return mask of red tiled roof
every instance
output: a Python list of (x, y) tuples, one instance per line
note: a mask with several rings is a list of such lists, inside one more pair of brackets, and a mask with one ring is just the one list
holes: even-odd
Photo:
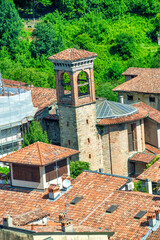
[(31, 90), (32, 100), (34, 107), (38, 108), (38, 110), (44, 109), (45, 108), (51, 105), (57, 101), (56, 93), (56, 89), (45, 88), (30, 86), (25, 86), (28, 84), (21, 82), (12, 80), (2, 79), (3, 83), (4, 86), (9, 87), (20, 87), (27, 90)]
[(148, 163), (152, 161), (155, 157), (155, 155), (154, 154), (142, 153), (137, 153), (135, 154), (131, 157), (128, 159), (131, 161), (141, 162)]
[(149, 144), (145, 144), (146, 148), (146, 153), (160, 154), (160, 149), (157, 148)]
[(145, 180), (147, 178), (151, 178), (149, 179), (153, 182), (157, 182), (159, 181), (160, 183), (160, 160), (158, 160), (146, 170), (141, 174), (137, 177), (137, 178), (141, 180)]
[(149, 118), (158, 123), (160, 123), (160, 111), (157, 110), (146, 104), (142, 102), (140, 102), (132, 105), (137, 108), (138, 108), (140, 107), (147, 111), (149, 115), (148, 116)]
[(14, 216), (13, 220), (13, 224), (17, 226), (23, 226), (27, 224), (40, 219), (49, 215), (49, 213), (47, 213), (43, 210), (40, 208), (41, 209), (32, 210), (18, 215)]
[(54, 55), (49, 57), (48, 59), (51, 60), (56, 60), (73, 61), (80, 60), (93, 57), (95, 57), (98, 55), (95, 53), (84, 50), (78, 49), (78, 50), (74, 48), (69, 48), (71, 49), (67, 49)]
[[(0, 202), (5, 204), (0, 209), (0, 225), (2, 222), (2, 218), (5, 214), (9, 214), (12, 216), (25, 213), (32, 210), (41, 209), (50, 214), (48, 217), (48, 226), (40, 226), (35, 227), (35, 231), (61, 231), (58, 219), (59, 214), (66, 211), (66, 203), (67, 205), (67, 217), (73, 220), (73, 226), (81, 227), (80, 231), (86, 231), (87, 227), (89, 231), (94, 231), (100, 228), (99, 231), (104, 231), (115, 232), (111, 239), (117, 240), (132, 239), (140, 240), (148, 231), (147, 220), (147, 214), (138, 220), (133, 217), (141, 210), (147, 210), (145, 211), (155, 210), (155, 207), (160, 206), (159, 202), (160, 198), (159, 196), (154, 196), (146, 193), (125, 191), (117, 191), (122, 185), (126, 184), (127, 179), (104, 174), (89, 172), (84, 172), (76, 178), (72, 187), (58, 199), (55, 201), (48, 201), (48, 195), (44, 192), (33, 190), (32, 191), (0, 185)], [(118, 206), (114, 212), (110, 214), (106, 213), (106, 211), (112, 204), (117, 204)], [(69, 203), (77, 196), (81, 196), (84, 198), (75, 205)]]
[(12, 153), (0, 159), (1, 162), (14, 163), (25, 164), (30, 165), (34, 165), (43, 166), (59, 160), (61, 160), (79, 153), (77, 150), (66, 148), (55, 145), (40, 142), (36, 142), (26, 147)]
[[(15, 87), (22, 88), (27, 90), (31, 90), (32, 100), (34, 107), (38, 108), (38, 112), (39, 111), (45, 108), (50, 106), (57, 101), (56, 90), (57, 89), (45, 88), (39, 87), (29, 86), (25, 83), (17, 81), (12, 80), (2, 79), (4, 87)], [(65, 93), (70, 92), (67, 90), (65, 90)]]
[(137, 76), (133, 78), (114, 88), (113, 91), (120, 92), (118, 91), (127, 92), (132, 92), (151, 93), (160, 93), (160, 69), (146, 68), (129, 68), (122, 74), (125, 75)]
[(135, 107), (138, 109), (138, 113), (136, 113), (132, 115), (127, 116), (119, 118), (105, 119), (105, 118), (99, 121), (98, 124), (99, 125), (106, 125), (119, 124), (127, 122), (130, 122), (145, 118), (148, 116), (148, 112), (144, 109), (143, 108), (143, 107), (138, 105), (138, 106)]

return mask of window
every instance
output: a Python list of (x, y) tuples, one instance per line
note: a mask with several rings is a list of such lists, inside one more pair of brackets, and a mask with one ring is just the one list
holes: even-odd
[(72, 144), (71, 143), (70, 139), (69, 141), (68, 139), (68, 145)]
[(90, 138), (86, 139), (88, 140), (88, 143), (90, 143)]
[(89, 154), (89, 158), (91, 158), (91, 154)]
[(86, 123), (89, 124), (89, 120), (87, 119), (86, 118)]
[(40, 176), (39, 167), (24, 165), (23, 166), (19, 164), (13, 164), (13, 179), (26, 181), (39, 182), (40, 182)]
[(149, 97), (149, 101), (151, 102), (155, 102), (155, 97)]
[(136, 123), (132, 123), (134, 124), (128, 124), (128, 140), (129, 148), (129, 152), (132, 151), (136, 151), (137, 149), (137, 140), (136, 127)]
[(56, 179), (58, 177), (62, 176), (63, 174), (67, 174), (68, 172), (67, 164), (67, 160), (65, 159), (62, 160), (57, 162), (57, 166), (56, 163), (51, 164), (45, 167), (46, 176), (46, 180), (47, 182), (51, 180)]
[(133, 95), (127, 95), (128, 101), (133, 101)]
[(81, 97), (85, 96), (90, 94), (89, 83), (89, 78), (87, 73), (83, 71), (81, 71), (78, 76), (77, 82), (78, 84), (78, 96)]

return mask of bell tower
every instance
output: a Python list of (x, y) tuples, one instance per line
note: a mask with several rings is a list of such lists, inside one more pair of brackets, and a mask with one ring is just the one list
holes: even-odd
[(90, 163), (90, 167), (93, 171), (102, 167), (103, 167), (101, 163), (101, 151), (99, 147), (99, 139), (97, 130), (96, 125), (96, 103), (94, 82), (93, 63), (94, 59), (96, 58), (97, 54), (83, 50), (77, 50), (73, 48), (63, 51), (48, 58), (54, 64), (56, 83), (57, 102), (59, 110), (59, 121), (61, 142), (61, 146), (70, 148), (75, 149), (80, 151), (79, 156), (79, 161), (85, 161)]

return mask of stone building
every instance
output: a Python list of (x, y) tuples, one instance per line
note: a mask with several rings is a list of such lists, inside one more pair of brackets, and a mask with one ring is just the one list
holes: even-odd
[[(55, 72), (58, 110), (56, 114), (48, 116), (48, 117), (55, 130), (57, 128), (60, 134), (59, 138), (61, 146), (79, 150), (79, 160), (89, 162), (92, 170), (96, 170), (114, 174), (118, 174), (126, 176), (130, 174), (142, 172), (146, 165), (146, 157), (148, 160), (146, 153), (146, 147), (145, 143), (150, 144), (158, 148), (160, 143), (160, 136), (159, 127), (160, 121), (159, 116), (159, 112), (143, 103), (131, 105), (107, 101), (106, 99), (96, 99), (94, 85), (93, 62), (97, 55), (93, 53), (84, 50), (68, 49), (64, 51), (49, 57), (49, 60), (54, 63)], [(70, 93), (65, 93), (66, 87), (70, 87)], [(68, 75), (68, 80), (63, 76), (67, 73)], [(135, 153), (142, 153), (141, 158)], [(134, 160), (130, 158), (134, 155)]]
[(130, 104), (138, 102), (143, 102), (158, 110), (160, 110), (160, 69), (146, 68), (137, 68), (129, 67), (122, 75), (126, 76), (125, 77), (125, 83), (122, 84), (118, 86), (113, 89), (114, 92), (118, 92), (119, 100), (120, 102), (124, 102), (125, 103)]

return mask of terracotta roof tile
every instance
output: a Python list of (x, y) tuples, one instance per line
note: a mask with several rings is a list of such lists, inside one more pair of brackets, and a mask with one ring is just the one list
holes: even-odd
[(69, 48), (71, 49), (67, 49), (54, 55), (49, 57), (50, 60), (61, 60), (73, 62), (72, 61), (82, 60), (88, 58), (95, 57), (98, 55), (95, 53), (84, 50), (78, 49), (78, 50), (74, 48)]
[(137, 110), (138, 108), (138, 113), (136, 113), (132, 115), (127, 116), (119, 118), (105, 119), (105, 118), (99, 121), (98, 124), (99, 125), (106, 125), (119, 124), (127, 122), (131, 122), (136, 120), (146, 118), (148, 115), (148, 111), (147, 111), (143, 108), (144, 107), (140, 105), (136, 105)]
[(146, 170), (141, 174), (137, 177), (137, 178), (141, 180), (145, 180), (147, 178), (151, 178), (149, 179), (153, 182), (157, 182), (159, 181), (160, 183), (160, 160), (158, 160)]
[[(0, 202), (4, 204), (0, 209), (0, 223), (2, 223), (2, 219), (5, 214), (9, 214), (14, 217), (17, 213), (20, 215), (33, 210), (34, 211), (40, 208), (51, 215), (48, 218), (48, 226), (36, 226), (35, 231), (61, 231), (60, 225), (58, 219), (59, 214), (66, 211), (66, 203), (67, 205), (67, 217), (73, 220), (73, 226), (80, 226), (80, 231), (98, 231), (96, 230), (103, 231), (116, 232), (111, 239), (123, 240), (126, 239), (140, 239), (148, 232), (147, 219), (147, 214), (143, 216), (140, 220), (134, 219), (134, 217), (140, 210), (153, 211), (155, 210), (155, 206), (160, 206), (160, 197), (146, 193), (125, 191), (119, 191), (117, 190), (129, 180), (126, 178), (91, 172), (85, 171), (73, 181), (73, 186), (56, 201), (48, 201), (48, 197), (47, 193), (34, 190), (32, 191), (0, 185)], [(111, 214), (106, 213), (107, 208), (116, 203), (119, 207)], [(75, 205), (69, 203), (77, 196), (83, 196), (83, 199)]]
[(146, 144), (146, 151), (147, 153), (160, 154), (160, 149), (153, 146), (149, 144)]
[(1, 162), (14, 163), (24, 164), (31, 165), (36, 165), (41, 166), (46, 165), (59, 160), (64, 159), (68, 157), (72, 156), (79, 153), (77, 150), (75, 150), (58, 146), (56, 145), (48, 144), (40, 142), (36, 142), (26, 147), (12, 153), (2, 158), (1, 157)]
[(160, 69), (146, 68), (129, 68), (122, 74), (125, 75), (137, 76), (133, 78), (114, 88), (113, 91), (120, 92), (118, 91), (127, 92), (132, 92), (151, 93), (160, 93)]
[[(2, 80), (4, 87), (11, 87), (16, 88), (14, 87), (21, 88), (28, 90), (31, 90), (32, 100), (34, 107), (38, 108), (38, 112), (40, 110), (45, 110), (43, 109), (49, 106), (50, 106), (57, 101), (56, 90), (57, 89), (45, 88), (39, 87), (29, 86), (25, 83), (17, 81), (12, 80), (2, 79)], [(66, 90), (65, 92), (67, 93), (68, 91)]]
[(143, 102), (140, 102), (132, 105), (135, 106), (133, 107), (140, 108), (138, 107), (142, 108), (147, 111), (149, 115), (148, 116), (149, 118), (158, 123), (160, 123), (160, 111), (157, 110), (148, 105)]
[(11, 216), (13, 217), (13, 224), (17, 226), (23, 226), (27, 224), (40, 219), (44, 217), (49, 216), (49, 213), (47, 213), (43, 210), (40, 208), (41, 209), (32, 210), (15, 216)]
[(152, 161), (155, 157), (155, 155), (154, 154), (144, 153), (137, 153), (135, 154), (131, 157), (128, 159), (131, 161), (141, 162), (148, 163)]

